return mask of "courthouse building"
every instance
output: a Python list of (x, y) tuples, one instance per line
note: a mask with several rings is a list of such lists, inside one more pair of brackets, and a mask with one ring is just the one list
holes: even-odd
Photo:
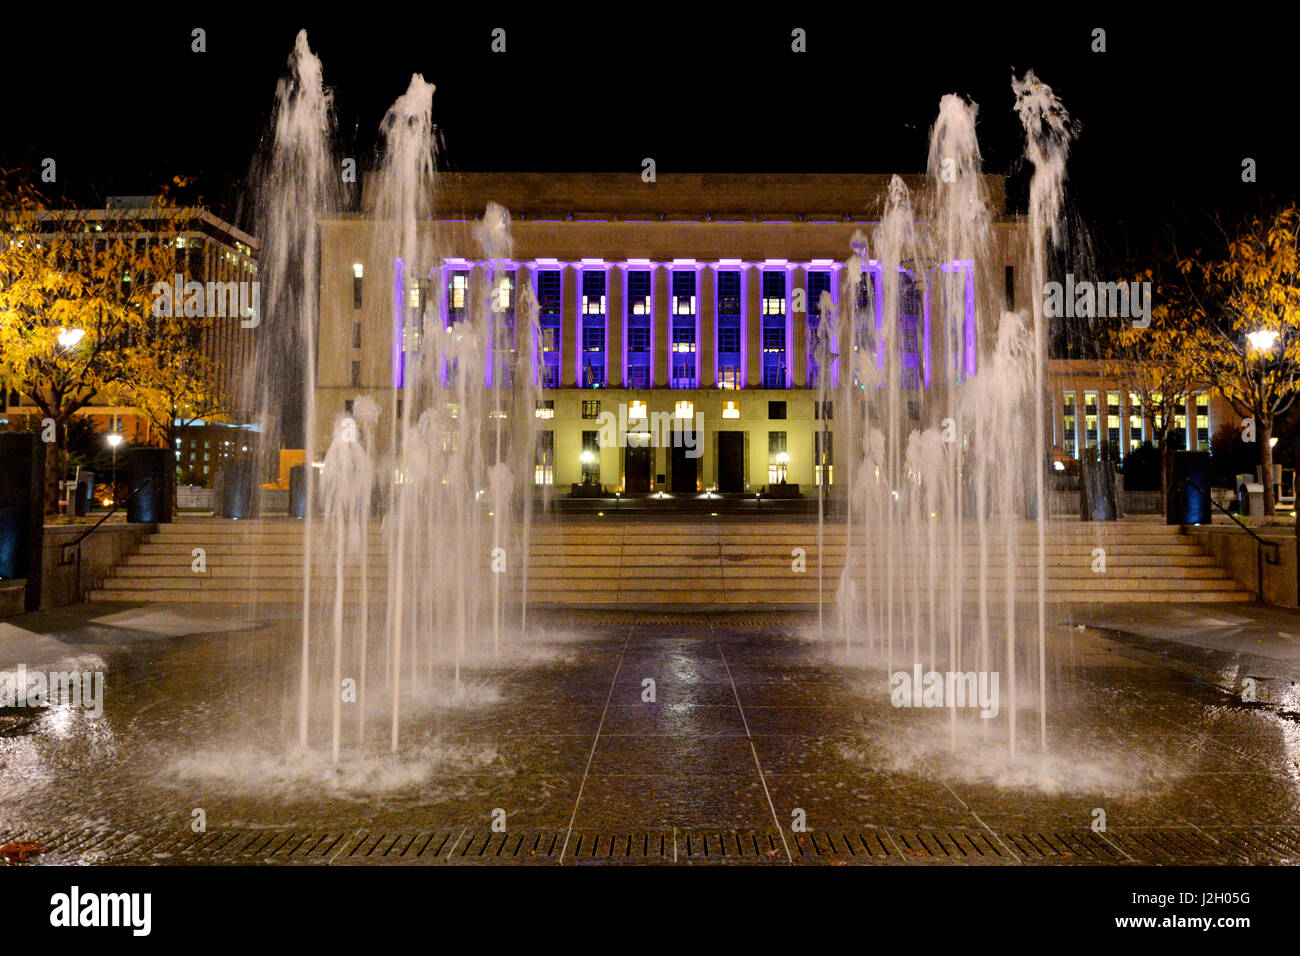
[[(811, 488), (824, 476), (834, 483), (834, 413), (821, 422), (813, 341), (823, 291), (839, 306), (840, 277), (857, 231), (865, 233), (872, 250), (888, 175), (680, 174), (645, 183), (637, 174), (452, 174), (439, 179), (436, 221), (423, 224), (424, 238), (436, 242), (442, 256), (420, 288), (371, 252), (374, 224), (357, 214), (332, 217), (321, 224), (320, 325), (317, 378), (317, 450), (325, 449), (332, 420), (365, 394), (389, 414), (401, 390), (411, 311), (437, 307), (447, 323), (467, 313), (468, 291), (478, 277), (500, 292), (512, 326), (517, 290), (527, 283), (539, 304), (541, 403), (535, 480), (562, 489), (585, 480), (615, 492), (754, 492), (783, 480)], [(1147, 429), (1125, 390), (1095, 375), (1086, 364), (1055, 359), (1049, 366), (1052, 386), (1051, 435), (1058, 452), (1077, 458), (1089, 444), (1118, 437), (1126, 451)], [(994, 218), (986, 262), (925, 264), (1002, 293), (1005, 309), (1029, 309), (1024, 219), (1004, 214), (1004, 179), (986, 176)], [(704, 423), (698, 447), (612, 447), (598, 441), (603, 414), (631, 410), (634, 416)], [(899, 291), (899, 338), (905, 387), (926, 387), (932, 344), (928, 285), (922, 280)], [(514, 249), (511, 261), (482, 261), (472, 227), (490, 201), (511, 212)], [(1208, 442), (1211, 412), (1199, 402), (1188, 410), (1182, 440), (1195, 449)], [(973, 329), (973, 295), (962, 320), (969, 342), (992, 332)], [(914, 196), (927, 189), (923, 176), (903, 177)]]

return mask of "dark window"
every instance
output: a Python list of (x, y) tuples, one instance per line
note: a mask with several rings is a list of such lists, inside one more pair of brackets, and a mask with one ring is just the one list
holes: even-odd
[(768, 418), (782, 420), (786, 419), (787, 415), (785, 401), (768, 401)]
[(354, 322), (353, 331), (353, 338), (352, 345), (354, 348), (358, 348), (362, 347), (361, 332), (361, 322)]
[(633, 328), (628, 330), (628, 351), (638, 353), (648, 352), (650, 349), (650, 339), (651, 333), (649, 328)]
[(741, 274), (737, 271), (720, 271), (717, 276), (718, 288), (718, 315), (723, 316), (739, 316), (741, 309)]
[(1005, 267), (1005, 297), (1007, 310), (1014, 310), (1015, 306), (1015, 294), (1014, 267), (1009, 265)]
[(807, 280), (807, 305), (808, 323), (811, 328), (816, 328), (820, 319), (820, 311), (821, 293), (831, 291), (831, 273), (823, 271), (816, 271), (808, 273)]
[(770, 270), (762, 273), (762, 295), (765, 300), (773, 299), (781, 300), (780, 309), (783, 313), (786, 284), (786, 276), (784, 271)]
[(354, 399), (347, 399), (344, 403), (345, 409), (345, 413), (351, 415), (354, 409)]
[(833, 403), (829, 400), (822, 402), (814, 401), (814, 418), (819, 419), (824, 418), (830, 421), (833, 417)]
[(360, 387), (361, 371), (361, 361), (353, 361), (351, 364), (351, 381), (350, 383), (352, 387)]
[(363, 279), (359, 276), (354, 276), (353, 281), (353, 309), (360, 309), (362, 306), (362, 301)]
[(561, 308), (561, 274), (559, 270), (549, 269), (538, 272), (537, 291), (539, 311), (541, 315), (559, 315)]
[(736, 328), (723, 328), (718, 330), (718, 348), (720, 352), (727, 353), (739, 353), (740, 349), (740, 331)]

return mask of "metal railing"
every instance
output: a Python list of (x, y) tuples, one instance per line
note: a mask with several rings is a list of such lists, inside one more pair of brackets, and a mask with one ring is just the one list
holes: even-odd
[[(1279, 565), (1281, 561), (1280, 544), (1276, 541), (1266, 540), (1210, 495), (1206, 489), (1187, 478), (1182, 478), (1178, 485), (1181, 499), (1185, 487), (1189, 487), (1201, 493), (1208, 501), (1231, 519), (1235, 524), (1254, 538), (1257, 544), (1257, 559), (1256, 563), (1257, 575), (1257, 601), (1263, 601), (1263, 570), (1266, 559), (1269, 565)], [(1264, 558), (1264, 550), (1267, 546), (1271, 550), (1268, 559)]]
[(82, 589), (82, 542), (97, 530), (124, 505), (128, 505), (135, 496), (153, 481), (154, 476), (149, 476), (138, 486), (128, 494), (122, 502), (114, 501), (113, 507), (100, 518), (97, 522), (71, 542), (63, 545), (60, 560), (60, 566), (75, 564), (74, 585), (77, 600), (84, 600), (86, 592)]

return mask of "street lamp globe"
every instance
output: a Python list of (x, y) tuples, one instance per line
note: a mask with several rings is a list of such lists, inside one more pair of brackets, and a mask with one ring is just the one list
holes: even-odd
[(1248, 334), (1247, 338), (1252, 348), (1262, 352), (1267, 352), (1271, 351), (1275, 344), (1278, 337), (1278, 333), (1268, 330), (1262, 329)]

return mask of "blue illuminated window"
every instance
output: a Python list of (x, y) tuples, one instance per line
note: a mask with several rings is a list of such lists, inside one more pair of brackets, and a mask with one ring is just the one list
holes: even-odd
[(597, 388), (606, 386), (606, 275), (604, 270), (586, 270), (582, 274), (582, 313), (581, 317), (582, 339), (582, 387)]
[(818, 378), (819, 370), (816, 345), (821, 318), (821, 297), (823, 293), (829, 293), (831, 286), (831, 273), (827, 271), (810, 271), (807, 276), (808, 373), (808, 385), (811, 389), (819, 386)]
[(696, 274), (694, 269), (685, 269), (672, 272), (672, 362), (671, 385), (675, 388), (695, 388), (698, 384), (696, 369)]
[(541, 366), (539, 371), (542, 387), (558, 388), (560, 384), (560, 334), (562, 318), (562, 279), (559, 269), (548, 269), (537, 272), (537, 293), (540, 333)]
[(782, 270), (763, 271), (761, 278), (762, 320), (761, 334), (762, 346), (762, 388), (786, 388), (787, 351), (786, 332), (786, 272)]
[(652, 272), (646, 268), (627, 272), (625, 323), (627, 332), (626, 358), (627, 366), (627, 383), (629, 388), (647, 388), (650, 384), (651, 366)]

